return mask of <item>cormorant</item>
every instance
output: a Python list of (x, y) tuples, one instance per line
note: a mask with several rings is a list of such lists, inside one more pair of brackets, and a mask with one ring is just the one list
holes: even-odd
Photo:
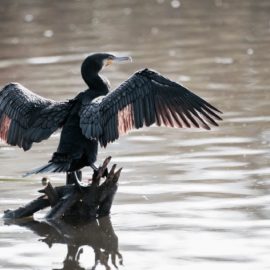
[(109, 65), (113, 62), (130, 60), (130, 57), (119, 57), (106, 53), (98, 53), (88, 56), (83, 62), (81, 68), (81, 76), (89, 88), (78, 94), (75, 98), (62, 102), (57, 102), (37, 95), (18, 83), (8, 83), (0, 92), (0, 138), (11, 145), (22, 147), (25, 151), (29, 150), (34, 142), (40, 142), (50, 137), (57, 129), (62, 128), (59, 146), (49, 162), (45, 165), (28, 173), (32, 174), (46, 172), (74, 172), (85, 166), (89, 166), (96, 169), (94, 164), (97, 158), (98, 142), (103, 148), (109, 143), (117, 140), (119, 136), (131, 130), (153, 125), (183, 128), (200, 127), (210, 130), (210, 125), (219, 126), (215, 120), (222, 120), (219, 115), (220, 111), (209, 103), (182, 86), (164, 77), (153, 70), (145, 69), (138, 71), (114, 90), (109, 93), (109, 85), (107, 80), (99, 75), (102, 68)]

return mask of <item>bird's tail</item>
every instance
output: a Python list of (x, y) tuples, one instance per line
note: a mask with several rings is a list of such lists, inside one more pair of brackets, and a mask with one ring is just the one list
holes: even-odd
[(37, 168), (24, 174), (23, 177), (25, 177), (33, 174), (44, 173), (48, 173), (63, 172), (67, 172), (71, 164), (62, 162), (61, 163), (49, 162), (49, 163), (43, 166)]
[(25, 177), (33, 174), (44, 173), (66, 172), (69, 170), (70, 166), (70, 159), (65, 155), (64, 154), (55, 152), (53, 155), (52, 159), (45, 165), (37, 168), (24, 174), (23, 177)]

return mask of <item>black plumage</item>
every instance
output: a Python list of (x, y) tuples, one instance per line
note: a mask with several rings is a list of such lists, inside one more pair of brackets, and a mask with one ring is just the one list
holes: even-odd
[(39, 142), (46, 139), (58, 129), (62, 128), (59, 146), (48, 164), (32, 171), (29, 173), (52, 172), (69, 172), (78, 170), (87, 165), (93, 167), (97, 158), (98, 142), (104, 147), (109, 143), (118, 139), (120, 135), (126, 133), (130, 130), (153, 125), (183, 128), (188, 128), (192, 127), (210, 129), (211, 125), (218, 126), (216, 121), (221, 119), (219, 110), (201, 98), (182, 86), (166, 78), (154, 71), (146, 69), (137, 72), (113, 91), (109, 93), (109, 86), (107, 81), (99, 75), (100, 69), (114, 61), (128, 60), (128, 57), (117, 57), (105, 54), (93, 54), (86, 58), (81, 67), (82, 76), (89, 88), (83, 92), (79, 93), (76, 97), (65, 102), (58, 102), (44, 98), (35, 94), (18, 83), (11, 83), (5, 86), (0, 92), (0, 138), (9, 144), (21, 147), (25, 150), (29, 150), (34, 142)]

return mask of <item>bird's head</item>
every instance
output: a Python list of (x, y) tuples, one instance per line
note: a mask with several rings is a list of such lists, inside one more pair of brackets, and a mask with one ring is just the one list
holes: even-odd
[(96, 74), (104, 67), (110, 65), (115, 62), (117, 62), (132, 61), (131, 57), (123, 56), (115, 56), (111, 54), (105, 53), (94, 53), (96, 54), (89, 55), (83, 62), (81, 68), (82, 77), (85, 79), (86, 78), (91, 74), (95, 75)]

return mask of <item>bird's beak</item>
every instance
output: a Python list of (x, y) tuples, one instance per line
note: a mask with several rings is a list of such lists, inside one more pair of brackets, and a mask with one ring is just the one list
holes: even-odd
[(124, 56), (120, 57), (115, 57), (107, 60), (105, 64), (105, 66), (111, 65), (113, 62), (121, 62), (128, 61), (132, 62), (132, 58), (128, 56)]

